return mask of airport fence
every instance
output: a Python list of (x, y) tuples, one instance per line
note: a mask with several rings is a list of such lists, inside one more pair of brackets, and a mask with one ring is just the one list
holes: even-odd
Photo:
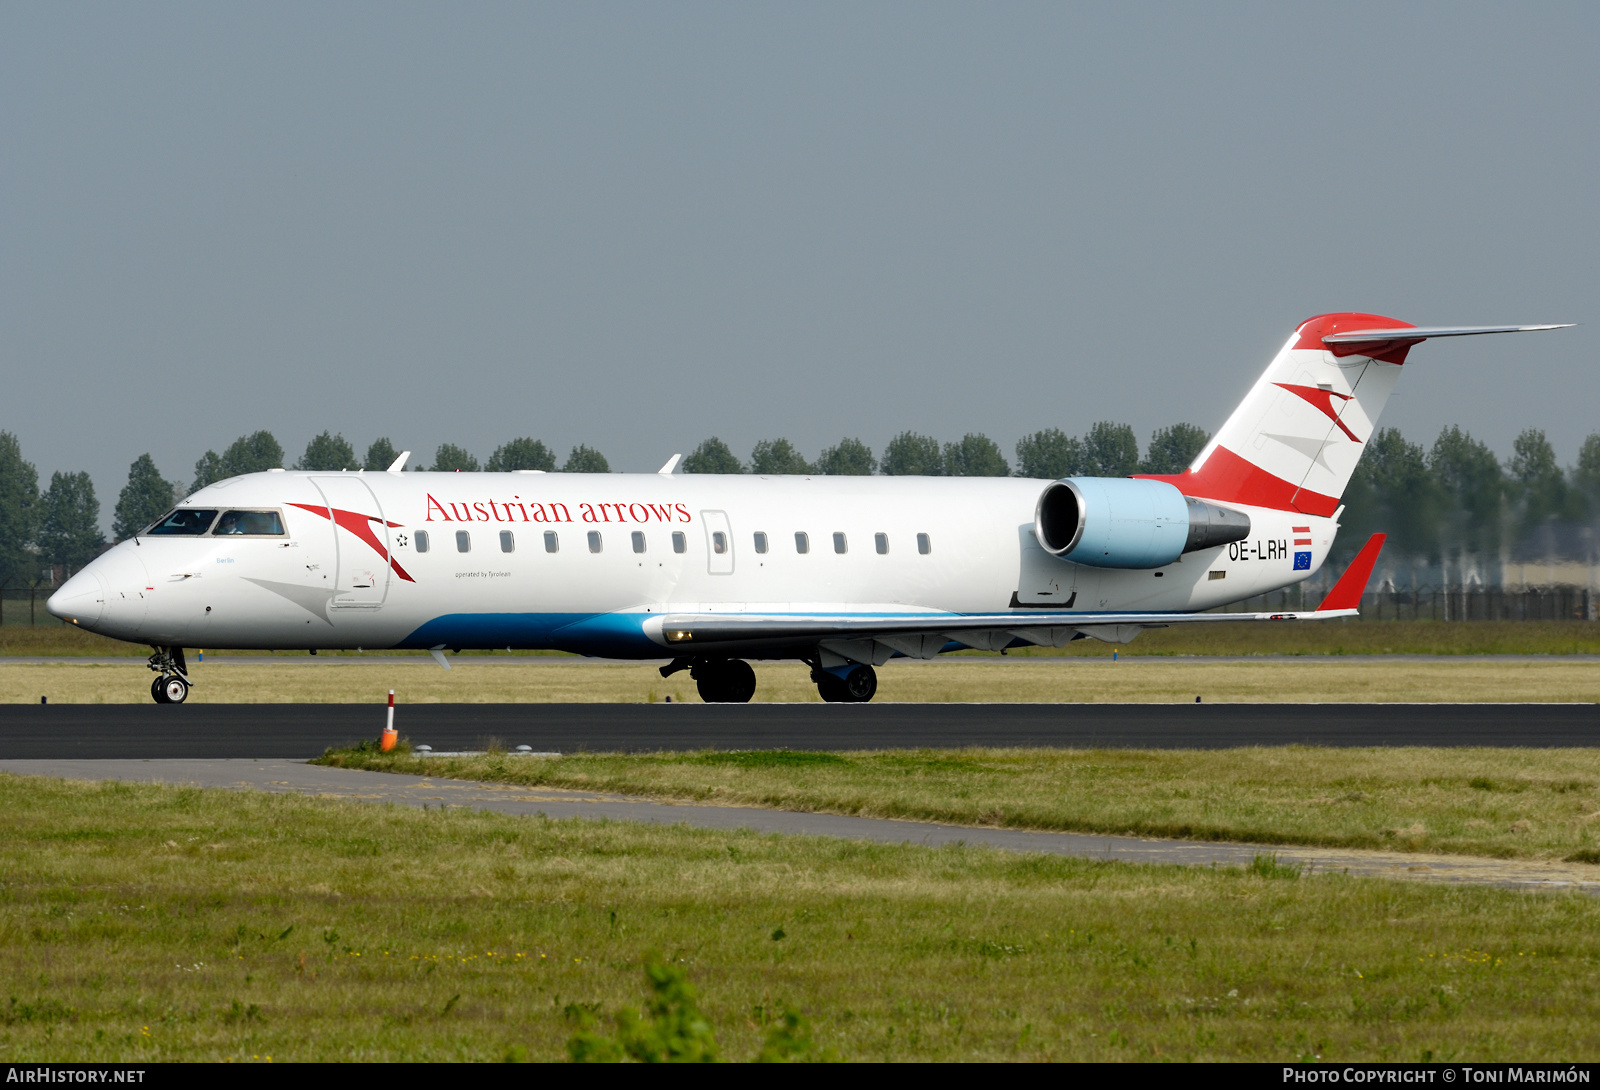
[(63, 623), (44, 610), (45, 603), (56, 588), (47, 581), (32, 585), (7, 585), (0, 589), (0, 626), (15, 626), (54, 625)]
[[(1362, 598), (1360, 620), (1511, 621), (1600, 620), (1597, 614), (1600, 596), (1588, 588), (1564, 586), (1512, 590), (1490, 587), (1459, 587), (1423, 586), (1400, 589), (1369, 591)], [(1303, 584), (1286, 590), (1255, 596), (1218, 610), (1228, 612), (1297, 611), (1314, 609), (1327, 588), (1308, 588)]]

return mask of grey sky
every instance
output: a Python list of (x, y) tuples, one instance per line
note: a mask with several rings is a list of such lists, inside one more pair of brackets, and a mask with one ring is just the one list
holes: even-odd
[[(273, 430), (294, 459), (314, 432), (339, 430), (361, 450), (377, 434), (426, 456), (446, 440), (484, 455), (514, 435), (598, 446), (618, 469), (649, 470), (715, 432), (744, 455), (758, 438), (787, 435), (809, 454), (849, 434), (875, 448), (906, 427), (949, 439), (976, 429), (1002, 443), (1048, 425), (1080, 433), (1098, 418), (1132, 422), (1139, 434), (1184, 419), (1214, 430), (1298, 320), (1323, 311), (1360, 308), (1422, 324), (1595, 321), (1600, 8), (1593, 4), (1281, 5), (10, 5), (0, 9), (0, 420), (42, 470), (89, 468), (108, 510), (134, 456), (149, 450), (167, 475), (186, 481), (197, 456), (257, 427)], [(1446, 423), (1461, 423), (1503, 453), (1523, 426), (1544, 426), (1565, 463), (1600, 422), (1590, 328), (1419, 347), (1384, 420), (1425, 443)]]

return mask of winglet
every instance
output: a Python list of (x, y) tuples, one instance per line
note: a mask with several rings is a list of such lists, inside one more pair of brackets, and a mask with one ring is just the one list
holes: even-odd
[(657, 472), (661, 475), (671, 475), (682, 457), (681, 453), (675, 453)]
[(1353, 609), (1359, 608), (1362, 596), (1386, 539), (1386, 534), (1373, 534), (1317, 608), (1317, 611)]
[(395, 473), (402, 472), (411, 452), (408, 450), (400, 453), (393, 463), (389, 466), (386, 472)]

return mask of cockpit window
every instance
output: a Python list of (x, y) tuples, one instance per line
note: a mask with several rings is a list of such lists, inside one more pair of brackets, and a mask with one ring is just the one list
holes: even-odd
[(197, 536), (206, 533), (218, 514), (217, 509), (186, 509), (180, 508), (171, 512), (151, 526), (145, 533), (150, 536)]
[(285, 531), (280, 514), (276, 511), (262, 511), (230, 510), (225, 512), (217, 522), (212, 532), (215, 536), (232, 535), (273, 536), (283, 536)]

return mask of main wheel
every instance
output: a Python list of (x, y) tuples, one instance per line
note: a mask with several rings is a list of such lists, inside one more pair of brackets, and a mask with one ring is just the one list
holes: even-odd
[(843, 680), (844, 687), (851, 702), (869, 702), (875, 694), (877, 686), (875, 669), (867, 665), (860, 665), (847, 674)]
[(830, 672), (822, 671), (816, 682), (821, 699), (825, 702), (851, 702), (845, 687), (844, 681)]
[(819, 694), (825, 702), (869, 702), (875, 694), (877, 685), (876, 674), (871, 666), (857, 665), (842, 678), (828, 670), (820, 671), (817, 680)]
[(699, 664), (691, 669), (691, 676), (696, 680), (698, 693), (705, 702), (728, 702), (737, 703), (750, 702), (756, 687), (755, 673), (749, 664), (741, 660), (720, 660)]
[(150, 692), (153, 700), (158, 703), (163, 704), (171, 702), (167, 699), (166, 687), (167, 677), (163, 675), (155, 678), (151, 683)]
[(181, 704), (186, 700), (190, 687), (189, 683), (179, 675), (170, 675), (163, 680), (163, 687), (164, 703)]

